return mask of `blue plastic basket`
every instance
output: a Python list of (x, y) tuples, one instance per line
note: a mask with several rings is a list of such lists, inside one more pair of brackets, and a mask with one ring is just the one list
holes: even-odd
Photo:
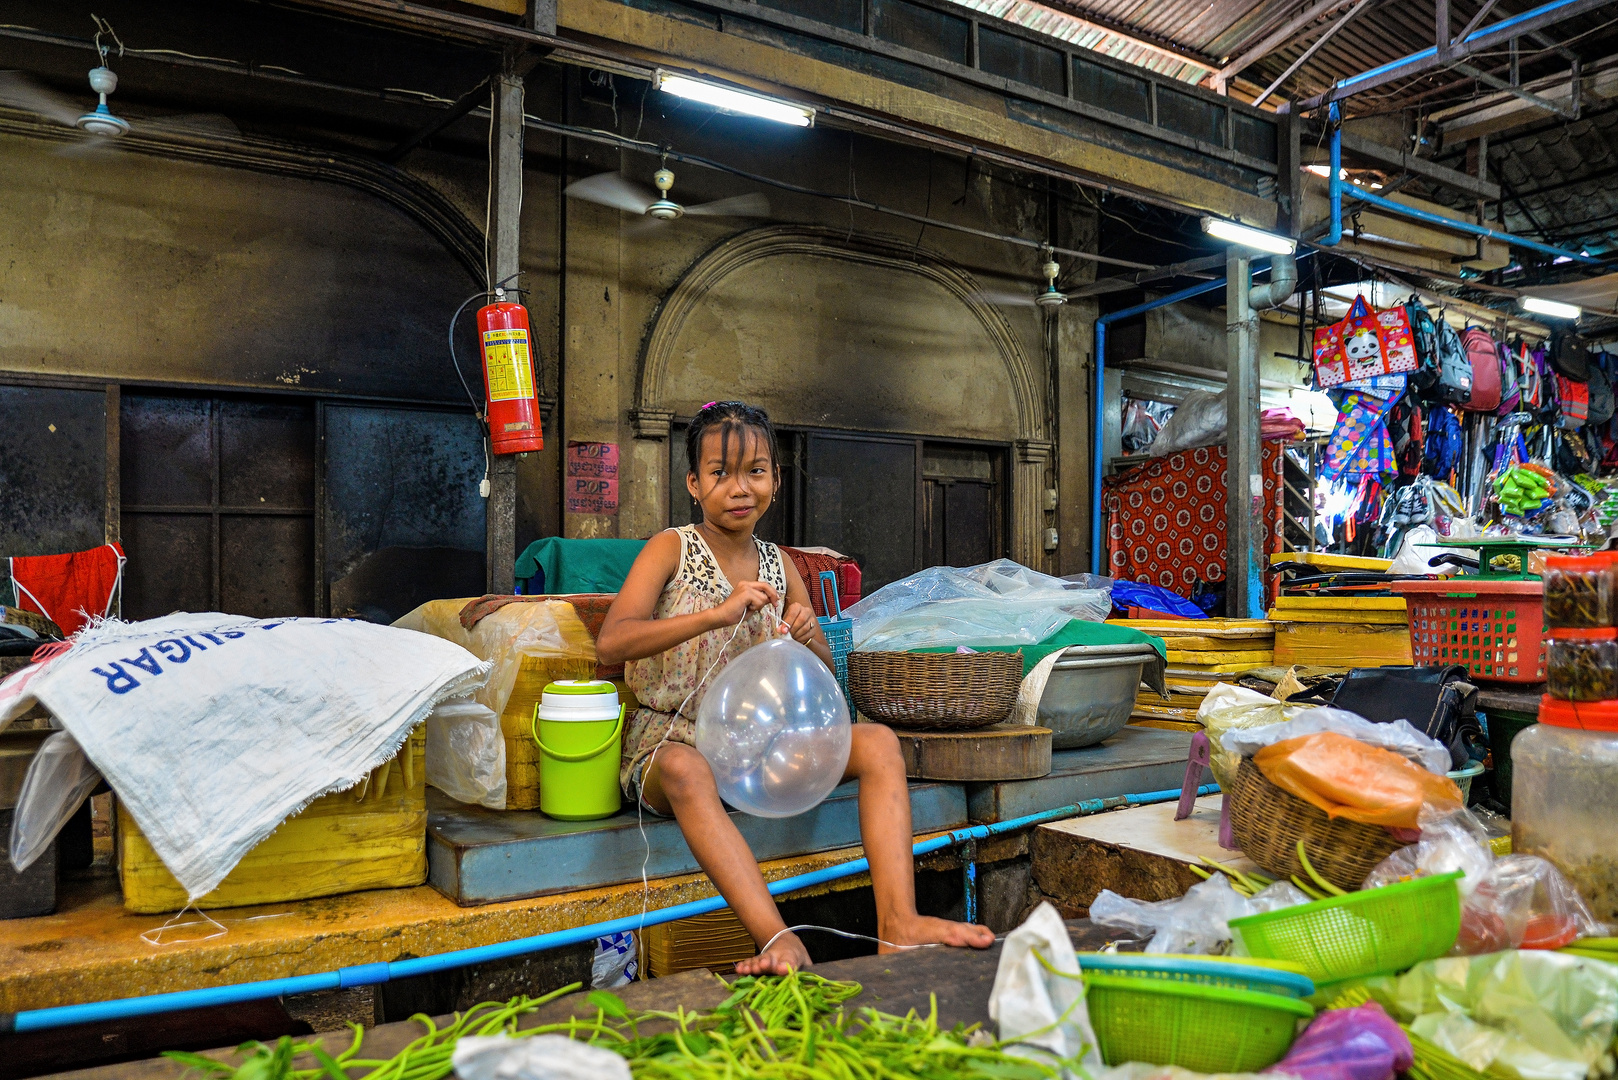
[[(835, 675), (850, 710), (850, 719), (855, 716), (855, 708), (849, 691), (848, 676), (848, 657), (853, 647), (853, 620), (842, 617), (835, 571), (820, 571), (818, 584), (821, 591), (823, 607), (832, 614), (818, 617), (818, 621), (826, 638), (832, 655)], [(827, 598), (826, 589), (829, 582), (832, 594)]]

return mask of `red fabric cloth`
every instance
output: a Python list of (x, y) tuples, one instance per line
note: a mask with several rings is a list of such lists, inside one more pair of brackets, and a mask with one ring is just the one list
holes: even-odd
[(87, 551), (57, 555), (12, 557), (9, 561), (11, 578), (18, 606), (26, 611), (35, 611), (56, 622), (66, 635), (72, 635), (88, 624), (88, 616), (106, 616), (120, 578), (124, 555), (120, 545), (113, 543)]
[[(823, 553), (804, 551), (783, 545), (780, 550), (792, 561), (810, 595), (812, 609), (817, 616), (829, 615), (822, 600), (818, 574), (824, 571), (835, 572), (840, 607), (845, 610), (860, 599), (861, 573), (859, 566), (852, 558), (828, 555)], [(828, 588), (827, 599), (831, 596)]]
[[(1158, 585), (1189, 596), (1195, 583), (1221, 581), (1225, 576), (1226, 534), (1226, 448), (1220, 445), (1178, 452), (1143, 464), (1104, 481), (1109, 573), (1115, 578)], [(1282, 549), (1282, 447), (1271, 441), (1263, 443), (1261, 456), (1266, 556)]]

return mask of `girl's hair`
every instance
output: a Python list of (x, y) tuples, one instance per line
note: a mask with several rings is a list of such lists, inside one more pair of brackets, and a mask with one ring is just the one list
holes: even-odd
[(746, 451), (742, 440), (749, 431), (764, 439), (772, 463), (778, 464), (779, 458), (776, 436), (769, 417), (763, 409), (737, 401), (709, 402), (702, 408), (688, 427), (686, 437), (689, 471), (700, 476), (700, 458), (704, 436), (717, 429), (721, 436), (720, 459), (728, 463), (731, 459), (731, 439), (734, 434), (738, 453)]

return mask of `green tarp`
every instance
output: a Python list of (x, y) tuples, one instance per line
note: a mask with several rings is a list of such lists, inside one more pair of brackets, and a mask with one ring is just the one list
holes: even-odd
[[(1144, 643), (1151, 644), (1166, 662), (1166, 647), (1163, 640), (1133, 628), (1073, 619), (1062, 628), (1036, 645), (1013, 645), (967, 646), (979, 651), (1014, 652), (1020, 649), (1023, 655), (1025, 675), (1050, 653), (1074, 646), (1093, 646)], [(927, 653), (954, 652), (954, 646), (916, 649), (912, 651)]]
[(542, 571), (544, 575), (543, 588), (534, 582), (534, 590), (551, 595), (565, 595), (583, 593), (615, 593), (620, 590), (630, 568), (646, 541), (638, 539), (572, 539), (549, 537), (530, 544), (515, 562), (515, 576), (519, 581), (531, 578)]

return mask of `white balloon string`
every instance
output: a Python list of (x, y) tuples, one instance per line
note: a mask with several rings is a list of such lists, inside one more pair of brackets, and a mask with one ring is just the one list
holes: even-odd
[(942, 947), (942, 943), (898, 944), (889, 942), (878, 937), (846, 931), (835, 928), (813, 924), (801, 924), (787, 927), (773, 936), (760, 951), (760, 955), (766, 953), (781, 936), (803, 930), (817, 930), (833, 934), (847, 939), (869, 941), (891, 948), (903, 950)]
[(645, 784), (647, 775), (655, 762), (656, 755), (668, 741), (675, 724), (683, 714), (687, 706), (723, 659), (726, 652), (750, 617), (765, 609), (761, 607), (745, 613), (735, 626), (731, 635), (705, 673), (676, 711), (668, 729), (649, 754), (644, 765), (640, 769), (640, 779), (636, 787), (637, 824), (644, 847), (641, 875), (643, 886), (643, 905), (637, 933), (644, 935), (645, 920), (649, 907), (649, 888), (648, 869), (650, 852), (649, 841), (644, 830)]

